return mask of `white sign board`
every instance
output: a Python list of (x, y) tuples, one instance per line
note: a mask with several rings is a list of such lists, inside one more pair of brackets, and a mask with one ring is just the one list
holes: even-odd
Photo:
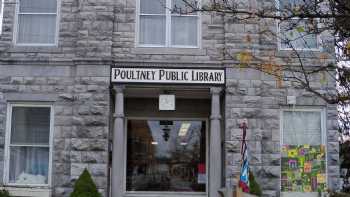
[(175, 110), (175, 95), (169, 95), (163, 94), (165, 95), (159, 95), (159, 110)]
[(188, 69), (178, 68), (180, 69), (151, 68), (122, 68), (116, 67), (111, 69), (111, 82), (118, 83), (158, 83), (181, 84), (209, 84), (218, 85), (225, 84), (225, 71), (222, 69)]

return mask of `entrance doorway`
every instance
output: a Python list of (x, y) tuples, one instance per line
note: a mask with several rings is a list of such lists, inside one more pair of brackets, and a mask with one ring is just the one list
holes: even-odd
[[(203, 196), (218, 197), (218, 191), (222, 186), (222, 162), (221, 102), (220, 98), (222, 87), (199, 88), (191, 87), (192, 88), (168, 87), (166, 91), (161, 87), (113, 86), (115, 93), (114, 106), (114, 111), (111, 172), (111, 197), (131, 196), (138, 196), (170, 196), (174, 197), (185, 196)], [(158, 97), (163, 93), (175, 95), (176, 99), (174, 110), (160, 110)]]
[(178, 119), (157, 119), (127, 118), (127, 135), (126, 192), (136, 191), (159, 192), (206, 192), (207, 178), (207, 121), (198, 119), (186, 119), (182, 120)]

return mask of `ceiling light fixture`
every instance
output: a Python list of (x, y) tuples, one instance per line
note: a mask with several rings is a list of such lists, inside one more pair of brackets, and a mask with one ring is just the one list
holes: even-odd
[(187, 122), (183, 122), (181, 125), (178, 135), (179, 136), (183, 137), (186, 136), (191, 125), (191, 123)]

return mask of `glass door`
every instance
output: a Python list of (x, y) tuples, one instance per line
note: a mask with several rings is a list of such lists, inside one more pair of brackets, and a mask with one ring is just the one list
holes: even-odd
[(154, 192), (206, 192), (207, 177), (206, 166), (206, 157), (207, 153), (206, 144), (206, 121), (200, 120), (170, 120), (128, 119), (127, 124), (127, 136), (126, 191), (129, 192), (135, 191)]

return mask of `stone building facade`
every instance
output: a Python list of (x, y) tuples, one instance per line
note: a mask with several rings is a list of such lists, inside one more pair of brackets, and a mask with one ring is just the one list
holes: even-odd
[[(255, 70), (237, 68), (239, 61), (232, 57), (243, 50), (254, 48), (254, 54), (264, 59), (273, 54), (278, 62), (283, 65), (283, 58), (291, 56), (291, 51), (278, 49), (278, 39), (258, 33), (264, 28), (277, 29), (276, 25), (272, 20), (265, 23), (258, 21), (237, 21), (228, 16), (211, 13), (200, 13), (197, 20), (198, 29), (198, 42), (195, 47), (155, 47), (138, 45), (138, 31), (140, 20), (138, 13), (140, 2), (136, 0), (60, 0), (56, 1), (57, 11), (53, 11), (57, 25), (55, 41), (50, 44), (40, 44), (27, 43), (20, 32), (26, 32), (19, 24), (22, 17), (27, 13), (19, 8), (21, 3), (26, 1), (40, 4), (44, 1), (24, 0), (4, 0), (2, 27), (0, 38), (0, 172), (2, 185), (18, 196), (50, 196), (54, 197), (69, 196), (75, 181), (85, 168), (89, 170), (100, 192), (105, 196), (141, 196), (145, 193), (134, 192), (128, 193), (125, 189), (126, 140), (127, 119), (135, 118), (184, 119), (205, 119), (207, 131), (206, 158), (205, 165), (207, 170), (205, 182), (206, 188), (203, 193), (184, 192), (158, 193), (154, 195), (200, 195), (213, 197), (220, 195), (217, 191), (221, 188), (235, 187), (240, 168), (240, 151), (242, 131), (239, 127), (240, 123), (246, 119), (248, 123), (247, 137), (251, 170), (262, 187), (264, 196), (281, 196), (281, 179), (282, 119), (283, 112), (291, 109), (316, 110), (322, 113), (321, 137), (326, 147), (326, 176), (328, 188), (338, 189), (339, 165), (337, 127), (337, 109), (335, 105), (330, 105), (305, 90), (293, 88), (293, 83), (286, 81), (280, 87), (275, 78)], [(14, 140), (15, 126), (16, 113), (21, 113), (20, 107), (50, 107), (50, 140), (48, 141), (49, 161), (47, 184), (14, 184), (10, 172), (13, 166), (12, 148), (17, 146)], [(226, 82), (220, 85), (159, 83), (111, 83), (111, 68), (124, 68), (165, 68), (212, 69), (225, 70)], [(176, 95), (176, 111), (158, 111), (158, 95), (163, 93)], [(335, 89), (335, 83), (330, 79), (326, 83), (321, 83), (319, 77), (314, 77), (312, 83), (318, 89)], [(242, 6), (270, 6), (274, 1), (252, 1), (245, 2)], [(293, 109), (287, 102), (287, 96), (295, 96), (296, 102)], [(306, 62), (310, 65), (317, 65), (318, 60), (310, 57)], [(252, 38), (250, 42), (245, 41), (247, 34)], [(33, 13), (46, 13), (39, 9)], [(18, 150), (19, 155), (24, 153)]]

